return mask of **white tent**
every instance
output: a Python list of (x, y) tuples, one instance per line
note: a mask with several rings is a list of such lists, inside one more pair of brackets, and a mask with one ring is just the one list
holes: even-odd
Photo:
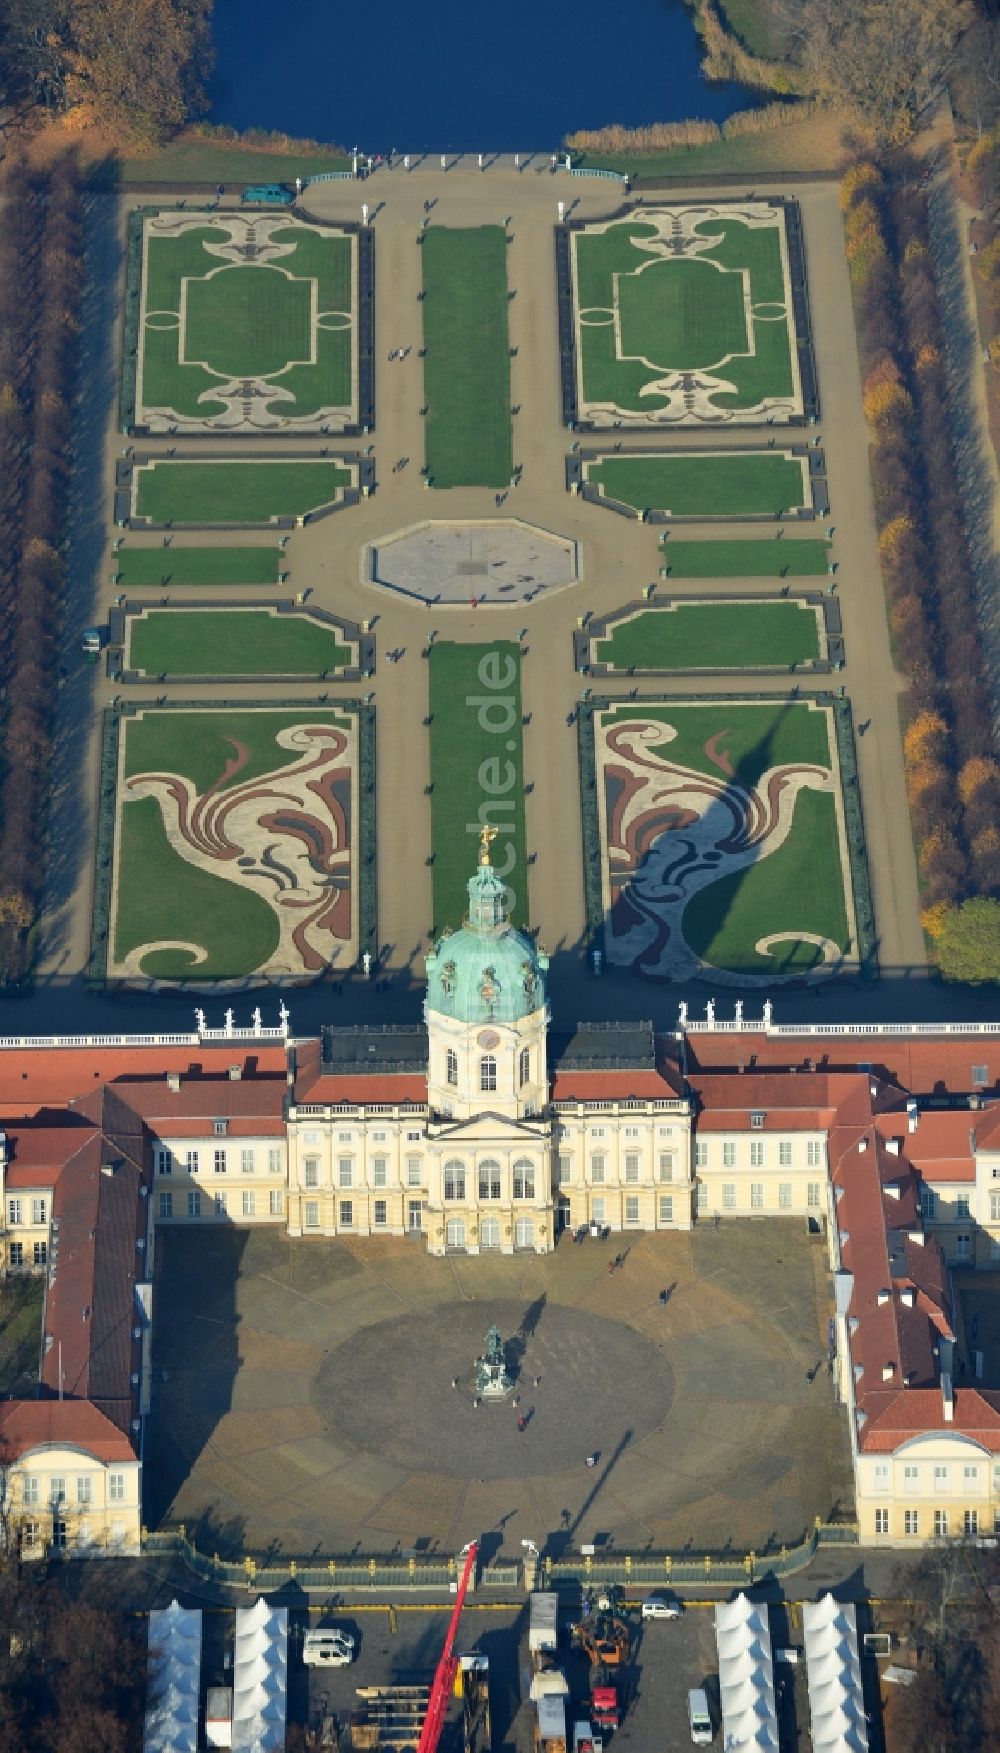
[(839, 1603), (828, 1593), (816, 1603), (803, 1605), (803, 1624), (814, 1753), (867, 1753), (868, 1739), (858, 1647), (856, 1609), (852, 1603)]
[(775, 1705), (772, 1652), (766, 1604), (752, 1602), (742, 1593), (733, 1601), (716, 1605), (716, 1633), (718, 1653), (725, 1753), (754, 1753), (758, 1750), (778, 1750), (778, 1729)]
[(288, 1608), (273, 1608), (261, 1597), (253, 1608), (239, 1610), (236, 1615), (234, 1662), (233, 1753), (278, 1753), (284, 1749), (287, 1699), (287, 1648)]
[(202, 1614), (201, 1609), (183, 1609), (174, 1599), (168, 1608), (149, 1612), (148, 1647), (152, 1663), (145, 1722), (144, 1753), (197, 1753), (201, 1662)]

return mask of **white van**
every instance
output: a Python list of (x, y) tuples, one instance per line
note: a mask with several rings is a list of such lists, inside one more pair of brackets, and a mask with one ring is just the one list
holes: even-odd
[(701, 1746), (710, 1746), (713, 1740), (714, 1734), (706, 1691), (697, 1688), (689, 1690), (687, 1697), (687, 1706), (691, 1739), (694, 1744)]
[(335, 1626), (307, 1631), (303, 1641), (303, 1663), (308, 1666), (330, 1667), (350, 1665), (354, 1658), (355, 1640), (351, 1633)]

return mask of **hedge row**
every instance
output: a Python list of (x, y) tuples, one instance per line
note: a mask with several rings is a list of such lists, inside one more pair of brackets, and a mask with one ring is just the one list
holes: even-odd
[(865, 372), (864, 403), (872, 438), (871, 471), (881, 559), (896, 661), (908, 681), (904, 743), (907, 788), (925, 906), (924, 925), (937, 938), (950, 910), (964, 898), (1000, 893), (1000, 767), (996, 761), (989, 689), (979, 629), (976, 593), (950, 427), (940, 311), (927, 239), (926, 199), (916, 173), (904, 159), (889, 170), (866, 161), (853, 165), (842, 180), (841, 197)]
[(28, 930), (34, 920), (41, 887), (52, 717), (63, 579), (63, 541), (71, 461), (72, 411), (83, 275), (80, 179), (76, 158), (69, 153), (43, 174), (15, 164), (8, 174), (0, 244), (0, 490), (2, 529), (0, 560), (0, 614), (2, 618), (3, 766), (0, 781), (0, 979), (18, 978), (24, 970)]

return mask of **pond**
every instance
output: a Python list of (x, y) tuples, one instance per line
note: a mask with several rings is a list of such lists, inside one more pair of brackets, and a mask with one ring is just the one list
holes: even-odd
[(681, 0), (633, 0), (622, 10), (604, 0), (577, 0), (573, 7), (547, 0), (526, 4), (471, 4), (469, 0), (384, 0), (374, 7), (337, 5), (328, 0), (305, 0), (277, 9), (271, 0), (215, 0), (216, 69), (212, 87), (211, 120), (244, 130), (253, 126), (375, 152), (428, 150), (481, 151), (555, 149), (568, 132), (617, 122), (630, 127), (688, 118), (720, 120), (760, 99), (739, 85), (704, 81), (700, 72), (700, 47), (690, 12)]

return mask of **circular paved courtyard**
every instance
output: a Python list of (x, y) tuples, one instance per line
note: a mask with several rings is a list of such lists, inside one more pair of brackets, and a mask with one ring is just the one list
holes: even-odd
[[(150, 1526), (183, 1523), (204, 1550), (225, 1553), (276, 1549), (295, 1556), (457, 1548), (474, 1532), (516, 1553), (521, 1539), (614, 1542), (618, 1550), (744, 1549), (797, 1540), (817, 1516), (851, 1504), (846, 1423), (820, 1370), (829, 1309), (824, 1247), (788, 1220), (633, 1238), (622, 1270), (608, 1274), (608, 1245), (562, 1243), (552, 1256), (430, 1259), (413, 1240), (291, 1241), (276, 1230), (165, 1228), (157, 1236), (153, 1406), (145, 1444), (145, 1516)], [(495, 1321), (517, 1374), (517, 1399), (474, 1408), (474, 1364)]]
[[(409, 1468), (487, 1480), (552, 1473), (580, 1466), (610, 1432), (631, 1429), (633, 1440), (658, 1428), (673, 1400), (673, 1375), (666, 1352), (624, 1323), (583, 1310), (560, 1306), (540, 1297), (533, 1303), (470, 1300), (444, 1304), (415, 1315), (401, 1315), (362, 1330), (326, 1356), (311, 1385), (311, 1402), (335, 1440)], [(495, 1323), (504, 1337), (508, 1370), (515, 1380), (510, 1397), (476, 1405), (474, 1360), (485, 1348), (485, 1333)], [(636, 1382), (645, 1386), (637, 1404)]]

